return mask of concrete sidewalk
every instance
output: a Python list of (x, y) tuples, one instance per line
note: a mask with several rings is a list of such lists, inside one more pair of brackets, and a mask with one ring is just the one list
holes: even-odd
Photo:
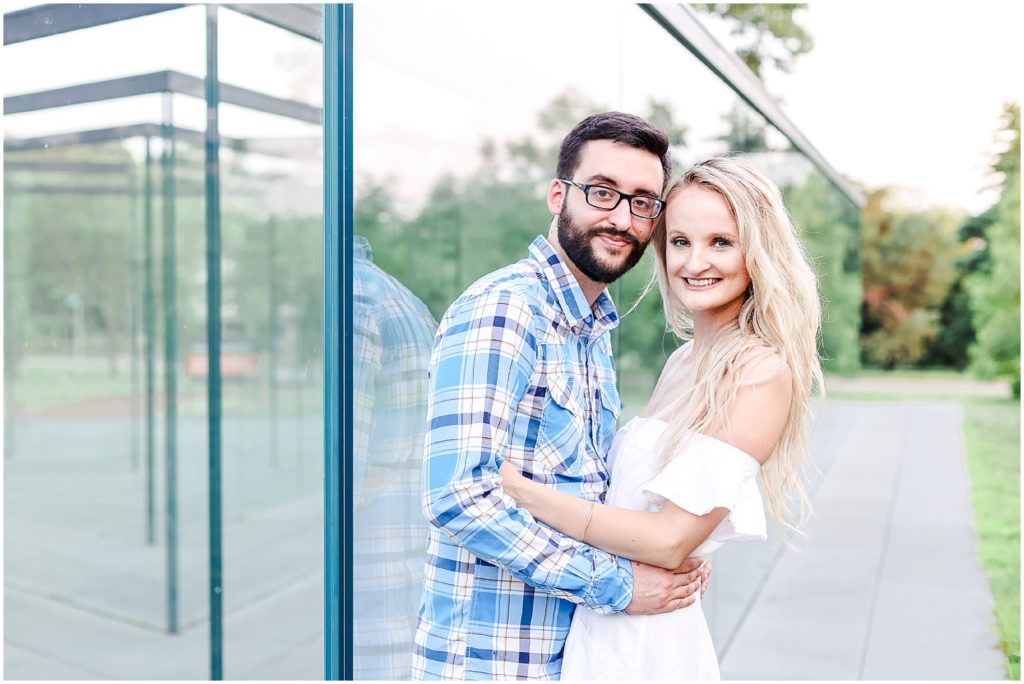
[[(988, 586), (977, 559), (958, 408), (955, 402), (890, 404), (829, 401), (812, 435), (812, 454), (822, 474), (811, 486), (816, 514), (798, 553), (773, 542), (728, 544), (716, 555), (714, 576), (704, 605), (726, 679), (1001, 679), (1003, 674)], [(204, 423), (182, 420), (180, 475), (180, 635), (165, 633), (165, 553), (162, 545), (144, 545), (140, 474), (129, 469), (128, 454), (117, 451), (128, 422), (39, 419), (19, 425), (20, 455), (5, 464), (5, 535), (4, 676), (10, 679), (205, 679), (208, 675), (207, 575)], [(225, 533), (225, 677), (232, 679), (321, 679), (323, 670), (323, 505), (319, 491), (299, 496), (315, 475), (271, 468), (260, 423), (235, 420), (225, 422), (233, 449), (226, 453), (229, 491)], [(288, 434), (317, 434), (316, 420), (290, 425)], [(308, 469), (318, 465), (315, 452), (303, 461)], [(258, 497), (276, 495), (277, 504)]]
[(796, 551), (776, 545), (728, 544), (716, 559), (717, 580), (725, 587), (735, 579), (750, 589), (745, 596), (721, 596), (715, 633), (723, 679), (941, 679), (998, 680), (1004, 677), (990, 591), (977, 554), (961, 430), (962, 416), (957, 403), (866, 403), (830, 401), (812, 441), (812, 450), (823, 473), (813, 492), (815, 515), (807, 530), (810, 536)]

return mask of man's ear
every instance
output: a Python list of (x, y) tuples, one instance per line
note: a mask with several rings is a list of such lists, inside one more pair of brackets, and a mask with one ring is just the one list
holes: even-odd
[(554, 216), (560, 215), (566, 191), (566, 184), (554, 178), (550, 184), (547, 193), (547, 205), (550, 213)]

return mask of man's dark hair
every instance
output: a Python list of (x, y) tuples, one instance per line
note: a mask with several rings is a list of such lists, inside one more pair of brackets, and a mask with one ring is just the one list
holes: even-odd
[(556, 172), (558, 178), (571, 179), (580, 164), (583, 146), (588, 142), (594, 140), (608, 140), (651, 152), (660, 158), (664, 173), (663, 191), (671, 176), (672, 165), (669, 150), (669, 141), (666, 134), (642, 118), (631, 114), (613, 111), (593, 115), (581, 121), (563, 140), (560, 148)]

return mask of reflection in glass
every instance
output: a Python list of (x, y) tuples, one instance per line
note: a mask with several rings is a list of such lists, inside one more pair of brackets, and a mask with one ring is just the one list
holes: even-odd
[[(63, 100), (5, 116), (4, 258), (5, 336), (5, 677), (22, 679), (205, 679), (210, 673), (209, 600), (209, 515), (203, 131), (207, 115), (202, 97), (205, 8), (185, 7), (4, 46), (4, 56), (20, 67), (5, 83), (7, 103), (53, 100), (52, 87), (75, 86), (90, 102), (70, 105)], [(225, 104), (221, 116), (223, 409), (224, 673), (227, 678), (321, 678), (323, 670), (323, 496), (321, 345), (322, 246), (320, 132), (317, 106), (292, 99), (278, 116), (256, 107)], [(283, 64), (302, 62), (304, 73), (320, 70), (319, 45), (264, 25), (258, 47), (237, 31), (219, 45), (236, 76), (257, 47), (262, 60), (244, 82), (288, 82)], [(108, 5), (52, 6), (57, 16), (111, 17)], [(257, 90), (247, 93), (250, 103), (268, 103)]]
[(427, 365), (437, 325), (427, 308), (409, 289), (374, 263), (369, 241), (357, 235), (353, 248), (353, 350), (355, 423), (353, 464), (354, 520), (354, 677), (361, 679), (407, 679), (411, 669), (411, 649), (423, 580), (427, 527), (420, 505), (420, 487), (426, 416)]

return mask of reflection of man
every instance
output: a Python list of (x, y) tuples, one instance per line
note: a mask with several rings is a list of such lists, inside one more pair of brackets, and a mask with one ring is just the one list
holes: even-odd
[(424, 507), (431, 524), (413, 667), (414, 678), (558, 678), (564, 641), (577, 603), (602, 612), (656, 613), (674, 609), (698, 587), (683, 576), (616, 557), (542, 527), (502, 491), (498, 469), (506, 457), (529, 477), (589, 500), (604, 499), (608, 475), (606, 460), (620, 409), (609, 337), (619, 318), (605, 287), (635, 265), (646, 247), (670, 171), (667, 137), (638, 117), (614, 112), (592, 116), (577, 125), (561, 144), (557, 172), (548, 189), (547, 203), (553, 217), (547, 238), (536, 238), (526, 259), (481, 278), (454, 303), (442, 319), (431, 357)]
[(373, 264), (369, 242), (357, 235), (353, 246), (354, 338), (353, 364), (355, 401), (354, 462), (354, 676), (359, 679), (407, 679), (411, 660), (409, 649), (416, 625), (415, 613), (422, 589), (425, 526), (420, 505), (422, 450), (426, 412), (426, 369), (436, 324), (425, 305), (397, 280)]

